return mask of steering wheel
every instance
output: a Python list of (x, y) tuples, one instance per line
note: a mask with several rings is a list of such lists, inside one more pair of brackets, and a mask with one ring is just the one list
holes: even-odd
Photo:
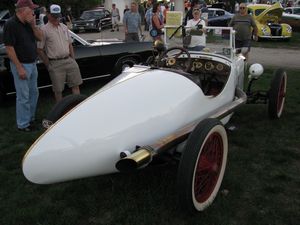
[[(176, 69), (180, 69), (186, 72), (189, 72), (192, 66), (192, 61), (189, 51), (181, 47), (173, 47), (169, 49), (162, 53), (159, 60), (160, 64), (160, 66), (170, 68)], [(181, 55), (184, 58), (180, 58), (185, 60), (184, 64), (179, 62), (178, 59)]]

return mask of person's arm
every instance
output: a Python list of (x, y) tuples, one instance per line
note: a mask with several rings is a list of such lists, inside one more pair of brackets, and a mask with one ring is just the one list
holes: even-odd
[(125, 34), (128, 34), (128, 30), (127, 19), (127, 14), (128, 16), (127, 11), (124, 15), (123, 19), (124, 29), (125, 27), (124, 31), (125, 29)]
[(233, 16), (228, 24), (228, 27), (233, 27), (234, 26), (234, 22), (235, 16)]
[(46, 67), (47, 69), (49, 65), (49, 60), (43, 49), (39, 48), (37, 48), (37, 52), (39, 57), (42, 61)]
[(142, 31), (141, 20), (141, 16), (139, 16), (139, 26), (138, 24), (139, 30), (141, 35), (143, 35)]
[(156, 28), (158, 29), (162, 29), (164, 26), (162, 23), (161, 25), (159, 19), (157, 15), (153, 15), (153, 22)]
[(43, 37), (43, 33), (42, 32), (36, 24), (36, 19), (35, 15), (29, 14), (25, 19), (25, 20), (31, 27), (36, 40), (39, 41), (41, 41)]
[(256, 37), (257, 36), (257, 32), (258, 30), (255, 22), (252, 16), (251, 17), (251, 25), (253, 29), (253, 33)]
[(17, 57), (15, 50), (13, 46), (6, 46), (8, 45), (5, 46), (7, 54), (9, 58), (16, 67), (19, 77), (21, 80), (25, 80), (26, 78), (26, 72), (23, 66)]
[(35, 24), (31, 26), (32, 29), (35, 37), (37, 41), (41, 41), (43, 37), (43, 33), (42, 32), (36, 25), (37, 24)]
[[(46, 39), (45, 41), (46, 37), (46, 33), (43, 33), (43, 39), (42, 40), (37, 42), (37, 52), (39, 57), (42, 61), (48, 70), (49, 63), (49, 61), (48, 57), (45, 52), (44, 47), (45, 49)], [(43, 30), (41, 31), (43, 32)]]
[(74, 49), (73, 48), (72, 43), (70, 43), (69, 46), (70, 57), (74, 59), (75, 59)]
[(257, 34), (258, 30), (255, 22), (252, 16), (251, 17), (251, 25), (253, 29), (253, 38), (256, 42), (258, 39), (258, 38)]

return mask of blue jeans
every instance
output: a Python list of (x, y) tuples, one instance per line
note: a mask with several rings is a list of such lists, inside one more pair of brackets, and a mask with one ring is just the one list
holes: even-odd
[(16, 91), (16, 108), (17, 128), (25, 128), (29, 126), (31, 121), (35, 120), (35, 115), (38, 98), (39, 94), (37, 86), (38, 71), (37, 70), (36, 63), (22, 64), (26, 72), (26, 79), (22, 80), (20, 79), (15, 65), (11, 61), (10, 64), (11, 70), (14, 78), (14, 82)]

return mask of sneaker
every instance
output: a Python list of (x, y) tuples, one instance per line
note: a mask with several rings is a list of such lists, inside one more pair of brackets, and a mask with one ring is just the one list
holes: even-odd
[(116, 30), (119, 31), (119, 28)]
[(114, 30), (111, 30), (111, 32), (114, 32)]
[(33, 129), (31, 125), (27, 126), (29, 127), (22, 128), (18, 128), (18, 131), (25, 132), (29, 132), (33, 131)]

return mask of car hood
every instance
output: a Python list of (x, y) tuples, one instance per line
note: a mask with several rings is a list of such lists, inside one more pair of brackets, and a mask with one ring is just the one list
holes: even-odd
[(283, 9), (280, 3), (278, 3), (280, 2), (276, 3), (270, 7), (264, 10), (261, 14), (256, 17), (256, 20), (260, 22), (260, 23), (264, 23), (270, 20), (276, 20), (278, 23), (278, 20), (282, 17)]
[(79, 19), (74, 21), (73, 23), (84, 22), (93, 22), (96, 20), (94, 19), (85, 19), (79, 18)]

